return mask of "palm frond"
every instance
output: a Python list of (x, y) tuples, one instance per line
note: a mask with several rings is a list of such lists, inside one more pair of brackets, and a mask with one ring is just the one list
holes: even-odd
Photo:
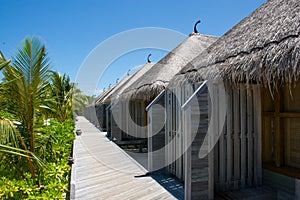
[(0, 144), (0, 152), (23, 157), (28, 158), (32, 160), (35, 160), (40, 166), (44, 167), (46, 166), (45, 163), (34, 154), (30, 151), (21, 149), (19, 148), (13, 147), (6, 145)]
[(15, 147), (19, 147), (19, 142), (17, 134), (18, 130), (15, 127), (13, 123), (14, 122), (8, 121), (10, 120), (2, 119), (0, 117), (0, 144), (4, 144), (5, 145), (9, 144)]

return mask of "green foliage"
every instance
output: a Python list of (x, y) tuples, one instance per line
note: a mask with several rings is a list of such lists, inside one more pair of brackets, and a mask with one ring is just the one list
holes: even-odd
[(54, 116), (62, 122), (66, 120), (67, 120), (68, 117), (72, 116), (72, 106), (73, 100), (72, 102), (73, 95), (74, 85), (70, 80), (69, 76), (65, 75), (67, 74), (62, 75), (58, 72), (51, 71), (50, 79), (51, 81), (51, 98), (52, 96), (49, 106)]
[[(46, 136), (54, 138), (51, 145), (52, 149), (43, 149), (46, 151), (53, 151), (53, 154), (49, 153), (44, 156), (45, 165), (38, 174), (38, 176), (34, 179), (30, 173), (24, 173), (25, 178), (21, 178), (18, 176), (4, 175), (7, 173), (7, 169), (3, 169), (0, 164), (0, 175), (2, 171), (2, 177), (0, 180), (0, 197), (19, 199), (65, 199), (69, 189), (68, 187), (69, 183), (70, 170), (71, 168), (68, 164), (68, 160), (72, 148), (72, 144), (75, 137), (73, 132), (74, 128), (74, 122), (70, 120), (62, 123), (55, 119), (51, 121), (49, 126), (44, 126), (40, 128), (41, 133), (47, 138)], [(46, 146), (47, 140), (42, 141), (39, 147)], [(6, 155), (2, 155), (0, 154), (5, 159)], [(37, 180), (40, 184), (35, 184)]]
[(6, 60), (3, 55), (1, 51), (0, 52), (0, 70), (1, 70), (7, 66), (8, 66), (8, 64), (12, 61), (10, 60)]
[[(0, 69), (3, 73), (4, 77), (3, 82), (0, 82), (0, 158), (0, 199), (4, 198), (19, 199), (60, 199), (65, 198), (68, 191), (68, 187), (70, 172), (70, 167), (68, 161), (72, 148), (72, 144), (75, 137), (73, 133), (74, 127), (74, 122), (69, 119), (72, 119), (73, 89), (73, 84), (67, 75), (62, 76), (58, 73), (49, 71), (50, 66), (45, 46), (37, 37), (26, 38), (21, 46), (12, 60), (6, 60), (0, 51)], [(44, 125), (45, 120), (51, 117), (50, 125)], [(51, 74), (57, 74), (58, 80), (51, 79)]]
[(77, 115), (82, 115), (84, 114), (84, 110), (86, 106), (90, 104), (90, 97), (84, 94), (80, 89), (75, 86), (74, 85), (73, 96), (73, 109)]
[[(45, 47), (38, 38), (34, 37), (25, 39), (22, 46), (18, 50), (10, 65), (6, 65), (3, 70), (4, 74), (4, 84), (1, 91), (2, 95), (8, 98), (3, 98), (5, 110), (7, 110), (19, 119), (22, 125), (22, 130), (20, 130), (22, 137), (17, 137), (21, 140), (18, 142), (22, 143), (22, 150), (29, 151), (34, 155), (36, 148), (36, 143), (35, 139), (36, 129), (36, 119), (43, 114), (43, 108), (46, 108), (45, 103), (47, 91), (49, 90), (49, 60)], [(36, 175), (36, 171), (39, 165), (27, 156), (27, 165), (34, 179)], [(1, 60), (4, 60), (3, 55)]]

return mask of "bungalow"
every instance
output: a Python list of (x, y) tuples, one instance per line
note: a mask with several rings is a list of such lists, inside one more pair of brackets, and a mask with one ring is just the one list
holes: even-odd
[(107, 132), (107, 137), (110, 138), (111, 136), (111, 121), (110, 113), (107, 113), (107, 109), (110, 105), (111, 101), (110, 97), (121, 87), (130, 79), (131, 76), (132, 75), (128, 74), (119, 82), (105, 95), (103, 95), (103, 97), (98, 99), (95, 104), (96, 114), (100, 126), (100, 130)]
[[(264, 198), (274, 199), (300, 199), (300, 97), (300, 35), (300, 4), (298, 0), (269, 0), (254, 12), (239, 23), (189, 63), (171, 80), (165, 95), (172, 108), (171, 115), (176, 115), (165, 123), (175, 128), (175, 134), (172, 130), (165, 132), (165, 138), (182, 138), (180, 146), (176, 141), (170, 156), (177, 156), (183, 153), (182, 173), (185, 181), (185, 199), (244, 198), (254, 195), (258, 198), (260, 193), (266, 192), (266, 188), (272, 188)], [(193, 94), (185, 101), (181, 101), (183, 94)], [(171, 101), (174, 96), (167, 93), (178, 90), (174, 93), (178, 100)], [(255, 194), (245, 189), (256, 187)], [(168, 154), (165, 160), (170, 159)], [(155, 119), (153, 115), (152, 124)], [(171, 112), (166, 108), (167, 113)]]
[[(167, 172), (175, 175), (180, 179), (184, 180), (183, 165), (183, 159), (182, 136), (180, 129), (179, 119), (176, 113), (176, 109), (180, 103), (179, 101), (183, 101), (192, 94), (186, 93), (181, 96), (182, 97), (176, 98), (173, 94), (176, 90), (170, 90), (164, 91), (172, 77), (191, 61), (198, 55), (218, 39), (217, 37), (200, 34), (197, 30), (197, 24), (201, 21), (198, 21), (194, 27), (194, 32), (176, 48), (158, 63), (154, 66), (152, 71), (145, 75), (141, 81), (129, 90), (131, 98), (135, 100), (143, 98), (146, 98), (150, 100), (154, 99), (147, 107), (148, 115), (148, 171), (154, 171), (165, 168)], [(155, 98), (154, 97), (160, 92), (162, 92)]]
[(92, 123), (97, 127), (99, 127), (102, 131), (100, 124), (102, 123), (100, 122), (99, 122), (96, 112), (95, 106), (97, 102), (106, 96), (114, 87), (112, 87), (107, 90), (102, 92), (99, 96), (95, 98), (93, 102), (85, 108), (85, 114), (84, 114), (87, 120), (88, 120)]
[[(198, 55), (202, 51), (216, 41), (217, 37), (199, 34), (196, 27), (200, 22), (199, 20), (194, 27), (194, 32), (185, 40), (156, 64), (122, 93), (122, 97), (129, 102), (129, 109), (134, 110), (138, 112), (130, 112), (134, 124), (128, 133), (138, 138), (146, 140), (149, 154), (148, 155), (149, 164), (148, 168), (151, 171), (165, 166), (163, 158), (166, 152), (164, 151), (156, 152), (155, 149), (159, 149), (164, 146), (167, 141), (165, 140), (164, 135), (165, 128), (170, 128), (164, 126), (165, 119), (165, 115), (156, 115), (153, 119), (160, 123), (161, 123), (160, 129), (156, 128), (157, 132), (152, 128), (153, 121), (147, 119), (147, 116), (145, 112), (147, 106), (154, 99), (161, 100), (165, 94), (163, 92), (174, 75), (178, 72), (188, 63)], [(153, 133), (151, 137), (147, 137), (147, 133), (150, 128)], [(159, 158), (162, 162), (160, 164), (150, 161), (154, 159), (157, 161)], [(170, 159), (170, 163), (181, 162), (174, 159)], [(160, 106), (164, 107), (163, 101)], [(167, 114), (167, 118), (172, 117)], [(156, 164), (158, 166), (152, 166), (152, 164)], [(173, 169), (169, 168), (167, 169), (171, 170)]]
[[(154, 64), (155, 63), (151, 63), (149, 59), (150, 55), (148, 57), (148, 63), (143, 66), (134, 74), (123, 84), (119, 87), (109, 96), (107, 100), (108, 100), (112, 103), (110, 105), (107, 109), (107, 113), (110, 118), (111, 118), (110, 123), (111, 121), (111, 134), (112, 140), (118, 144), (120, 144), (132, 139), (136, 138), (136, 136), (132, 134), (127, 134), (130, 132), (129, 129), (133, 128), (129, 122), (131, 119), (128, 109), (128, 102), (123, 99), (122, 96), (121, 96), (125, 89), (129, 87), (149, 70), (151, 69)], [(131, 110), (137, 112), (139, 112), (136, 110)]]

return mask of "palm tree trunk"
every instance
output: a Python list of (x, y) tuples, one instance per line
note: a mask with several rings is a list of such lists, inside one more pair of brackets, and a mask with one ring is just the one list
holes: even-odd
[[(35, 145), (34, 128), (33, 129), (34, 121), (34, 116), (33, 101), (32, 94), (31, 92), (30, 103), (29, 117), (28, 124), (28, 129), (30, 140), (30, 150), (34, 155), (35, 151)], [(34, 165), (32, 159), (29, 159), (29, 165), (33, 180), (34, 179), (36, 178), (36, 173)]]

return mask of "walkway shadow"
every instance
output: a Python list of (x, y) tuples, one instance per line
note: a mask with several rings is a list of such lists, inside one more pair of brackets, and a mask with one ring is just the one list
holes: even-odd
[(184, 199), (184, 183), (174, 176), (165, 172), (165, 170), (160, 170), (152, 172), (145, 173), (147, 174), (135, 176), (135, 178), (150, 177), (154, 179), (157, 182), (163, 187), (176, 198), (182, 200)]

